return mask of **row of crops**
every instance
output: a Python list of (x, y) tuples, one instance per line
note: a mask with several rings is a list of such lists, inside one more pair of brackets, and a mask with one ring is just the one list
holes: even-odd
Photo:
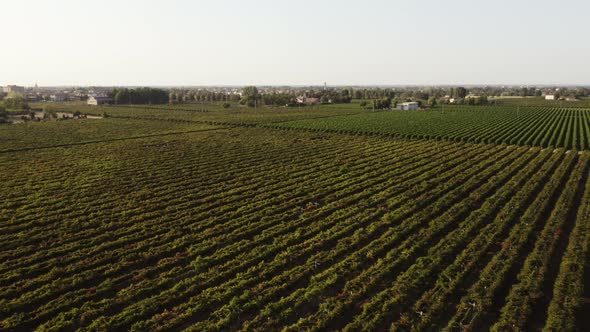
[(358, 105), (342, 104), (332, 106), (290, 107), (265, 107), (253, 108), (234, 106), (228, 109), (222, 108), (215, 104), (192, 104), (170, 105), (143, 105), (93, 106), (76, 103), (36, 103), (33, 107), (56, 111), (63, 111), (72, 112), (79, 111), (86, 114), (99, 115), (107, 115), (112, 117), (151, 120), (164, 120), (180, 122), (197, 122), (211, 124), (229, 124), (252, 125), (260, 123), (289, 121), (301, 119), (323, 118), (333, 116), (339, 116), (359, 113), (363, 111)]
[(504, 106), (522, 106), (551, 107), (581, 108), (590, 108), (590, 98), (584, 98), (576, 100), (546, 100), (545, 97), (539, 97), (515, 98), (506, 97), (500, 98), (491, 99), (494, 104)]
[(238, 330), (446, 330), (451, 331), (495, 329), (566, 331), (587, 326), (583, 316), (589, 294), (590, 153), (585, 152), (445, 141), (398, 140), (394, 138), (260, 128), (235, 127), (230, 129), (201, 131), (104, 142), (83, 146), (0, 153), (0, 329), (20, 331), (33, 329), (94, 330), (186, 330), (201, 331)]
[(13, 151), (26, 149), (52, 147), (108, 141), (138, 137), (165, 135), (176, 133), (215, 129), (221, 127), (197, 123), (175, 123), (168, 121), (155, 121), (136, 119), (123, 119), (106, 118), (102, 119), (90, 119), (44, 122), (30, 122), (19, 124), (0, 126), (0, 152)]
[(354, 105), (337, 105), (333, 107), (258, 108), (258, 109), (243, 108), (222, 109), (215, 105), (130, 106), (100, 107), (67, 103), (42, 105), (47, 108), (68, 111), (81, 111), (88, 114), (99, 114), (106, 113), (111, 117), (139, 120), (157, 120), (184, 123), (196, 122), (196, 123), (220, 126), (233, 125), (304, 129), (329, 132), (373, 134), (408, 138), (446, 140), (475, 143), (522, 145), (549, 148), (562, 147), (568, 149), (585, 150), (590, 148), (590, 109), (541, 107), (499, 106), (439, 106), (430, 111), (381, 111), (375, 112), (360, 109)]
[(452, 107), (447, 106), (431, 111), (397, 111), (367, 112), (362, 114), (316, 119), (306, 119), (268, 124), (273, 127), (307, 129), (329, 132), (345, 132), (387, 135), (410, 138), (441, 139), (464, 142), (521, 145), (540, 147), (559, 147), (582, 150), (590, 149), (590, 110), (582, 109), (493, 107)]

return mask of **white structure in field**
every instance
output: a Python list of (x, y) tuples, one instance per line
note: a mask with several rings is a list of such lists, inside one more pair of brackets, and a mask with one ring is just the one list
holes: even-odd
[(547, 94), (546, 96), (545, 94), (545, 100), (555, 100), (555, 95), (551, 94)]
[(418, 102), (406, 102), (398, 105), (399, 109), (402, 110), (417, 110), (419, 107)]

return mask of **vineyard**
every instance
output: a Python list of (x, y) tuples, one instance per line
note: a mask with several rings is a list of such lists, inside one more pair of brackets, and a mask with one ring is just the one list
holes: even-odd
[(516, 145), (548, 148), (561, 148), (581, 150), (590, 149), (590, 109), (574, 108), (501, 106), (438, 106), (431, 110), (411, 112), (399, 111), (373, 111), (361, 109), (356, 104), (313, 107), (271, 108), (248, 109), (238, 108), (226, 110), (216, 105), (210, 106), (195, 105), (159, 106), (118, 106), (96, 108), (92, 106), (60, 104), (44, 106), (47, 108), (62, 111), (70, 111), (80, 110), (87, 114), (99, 115), (106, 113), (113, 118), (169, 121), (183, 123), (194, 123), (217, 126), (252, 126), (289, 129), (305, 129), (322, 132), (347, 133), (400, 137), (406, 139), (428, 139), (475, 143)]
[(549, 107), (554, 107), (577, 108), (590, 108), (590, 98), (584, 98), (577, 100), (546, 100), (545, 97), (536, 97), (516, 98), (512, 98), (506, 97), (504, 98), (498, 98), (492, 99), (495, 105), (504, 106), (526, 106)]
[(305, 119), (269, 124), (274, 127), (293, 128), (303, 128), (323, 131), (389, 135), (407, 138), (445, 139), (464, 142), (521, 145), (544, 147), (563, 147), (569, 149), (588, 149), (590, 145), (590, 110), (580, 109), (494, 107), (481, 106), (477, 107), (453, 106), (444, 106), (432, 111), (407, 112), (399, 111), (368, 112), (344, 117), (331, 117), (319, 119)]
[(99, 107), (66, 103), (40, 104), (34, 106), (56, 111), (80, 111), (86, 114), (101, 115), (105, 113), (111, 117), (153, 120), (163, 120), (179, 122), (195, 122), (211, 124), (234, 124), (251, 126), (262, 123), (279, 122), (306, 119), (312, 119), (355, 114), (363, 112), (358, 105), (337, 105), (337, 107), (321, 107), (315, 106), (247, 109), (235, 106), (229, 109), (225, 109), (217, 105), (201, 105), (197, 104), (162, 106), (138, 105), (105, 106)]
[[(374, 113), (354, 107), (236, 110), (197, 106), (171, 107), (100, 107), (110, 116), (105, 119), (32, 123), (0, 127), (0, 279), (0, 330), (111, 331), (272, 331), (383, 330), (404, 331), (590, 331), (590, 235), (590, 110), (541, 107), (454, 107), (419, 112), (383, 111)], [(69, 106), (90, 113), (98, 108)]]
[(106, 118), (98, 120), (68, 121), (61, 121), (42, 123), (29, 123), (5, 126), (0, 127), (0, 152), (31, 149), (47, 147), (68, 146), (79, 144), (93, 143), (138, 137), (154, 136), (194, 131), (209, 130), (218, 127), (204, 124), (192, 123), (174, 123), (166, 121), (155, 121), (119, 119)]

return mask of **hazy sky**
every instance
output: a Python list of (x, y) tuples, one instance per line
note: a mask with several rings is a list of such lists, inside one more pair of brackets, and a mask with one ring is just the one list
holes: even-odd
[(0, 24), (3, 45), (0, 49), (0, 84), (41, 85), (266, 85), (353, 84), (590, 84), (589, 0), (535, 1), (531, 0), (489, 1), (446, 0), (400, 1), (395, 0), (333, 1), (283, 0), (135, 1), (1, 0)]

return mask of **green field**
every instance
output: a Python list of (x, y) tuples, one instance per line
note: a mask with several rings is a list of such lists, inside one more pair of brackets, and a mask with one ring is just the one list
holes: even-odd
[(268, 107), (258, 108), (247, 108), (234, 105), (230, 109), (225, 109), (218, 105), (203, 105), (195, 104), (164, 106), (152, 106), (148, 105), (134, 106), (104, 106), (100, 107), (66, 103), (41, 103), (32, 106), (52, 110), (73, 112), (77, 110), (87, 114), (101, 115), (105, 113), (109, 116), (113, 117), (136, 118), (152, 120), (172, 120), (182, 122), (223, 123), (250, 125), (262, 123), (289, 121), (293, 120), (319, 118), (354, 114), (365, 112), (356, 104), (345, 104), (332, 107), (328, 105), (311, 107), (288, 107), (272, 108)]
[(0, 330), (107, 331), (271, 331), (384, 330), (407, 331), (560, 331), (589, 330), (590, 292), (590, 110), (535, 107), (460, 107), (414, 112), (389, 111), (371, 112), (354, 105), (301, 108), (222, 109), (217, 105), (180, 105), (172, 107), (91, 107), (73, 104), (53, 104), (48, 107), (110, 115), (106, 118), (3, 125), (0, 130)]
[(344, 117), (331, 117), (319, 119), (307, 119), (279, 123), (272, 126), (287, 128), (303, 128), (323, 131), (389, 135), (410, 138), (445, 139), (456, 141), (552, 147), (561, 147), (581, 150), (590, 148), (590, 110), (582, 109), (528, 108), (519, 109), (512, 107), (487, 107), (445, 106), (429, 111), (390, 111), (370, 112)]
[(496, 105), (501, 106), (515, 106), (548, 107), (578, 108), (590, 108), (590, 98), (584, 98), (577, 100), (573, 101), (563, 100), (547, 100), (543, 97), (510, 98), (502, 98), (492, 99)]
[(31, 122), (20, 124), (0, 126), (0, 152), (45, 147), (70, 146), (70, 145), (109, 141), (134, 137), (154, 136), (211, 129), (217, 127), (209, 125), (196, 123), (176, 123), (165, 121), (150, 121), (138, 119), (121, 119), (107, 118), (105, 119), (92, 119), (46, 122), (41, 123)]
[(98, 107), (73, 104), (41, 104), (46, 108), (73, 112), (79, 110), (85, 113), (98, 115), (106, 113), (111, 117), (130, 119), (161, 120), (218, 125), (263, 126), (277, 128), (306, 129), (327, 132), (386, 135), (412, 139), (423, 139), (446, 140), (475, 143), (505, 144), (551, 148), (561, 147), (566, 149), (585, 150), (590, 148), (590, 109), (537, 107), (501, 106), (439, 106), (431, 110), (409, 111), (373, 111), (360, 108), (357, 104), (325, 105), (312, 107), (274, 108), (264, 108), (252, 109), (235, 106), (226, 110), (217, 105), (134, 106)]

